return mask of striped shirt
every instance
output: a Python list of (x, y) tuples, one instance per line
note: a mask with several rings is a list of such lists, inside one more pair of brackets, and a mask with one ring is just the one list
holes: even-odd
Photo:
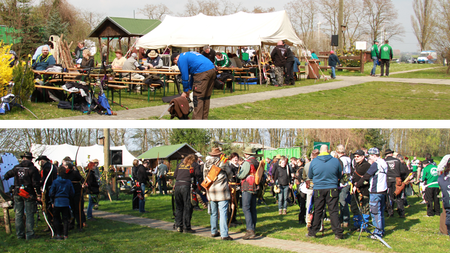
[(382, 158), (378, 158), (376, 162), (372, 163), (372, 164), (366, 173), (371, 175), (369, 192), (372, 193), (381, 193), (386, 191), (387, 189), (386, 172), (387, 174), (388, 167), (387, 163)]

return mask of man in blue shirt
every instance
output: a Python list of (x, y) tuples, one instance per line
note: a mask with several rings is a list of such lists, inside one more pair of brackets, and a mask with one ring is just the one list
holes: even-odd
[(316, 233), (319, 232), (322, 221), (325, 204), (327, 204), (329, 211), (332, 229), (335, 234), (335, 240), (343, 239), (343, 230), (341, 227), (339, 219), (339, 192), (338, 188), (343, 169), (339, 160), (331, 156), (328, 152), (328, 145), (322, 145), (320, 149), (320, 154), (311, 163), (308, 173), (308, 177), (313, 180), (314, 202), (314, 212), (312, 225), (308, 230), (307, 237), (315, 237)]
[(182, 78), (183, 90), (182, 97), (188, 97), (191, 89), (193, 93), (194, 110), (193, 119), (208, 119), (211, 95), (213, 90), (216, 73), (214, 64), (207, 58), (199, 53), (195, 52), (184, 52), (186, 53), (172, 55), (172, 62), (178, 65)]
[(48, 66), (56, 64), (55, 58), (53, 56), (50, 52), (49, 46), (45, 45), (44, 45), (42, 49), (42, 53), (37, 57), (36, 61), (32, 64), (32, 68), (36, 70), (46, 70)]

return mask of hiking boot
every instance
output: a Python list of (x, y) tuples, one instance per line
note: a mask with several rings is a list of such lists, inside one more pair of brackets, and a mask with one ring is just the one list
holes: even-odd
[(285, 215), (287, 214), (287, 210), (285, 209), (283, 209), (282, 214)]
[(218, 232), (214, 233), (216, 234), (211, 234), (211, 237), (216, 237), (220, 236), (220, 233)]
[(316, 238), (316, 236), (314, 235), (310, 235), (308, 232), (305, 236), (305, 237), (310, 238)]
[(229, 236), (225, 237), (220, 238), (223, 240), (232, 240), (234, 239)]
[(255, 238), (255, 234), (254, 230), (247, 230), (247, 233), (243, 236), (243, 240), (247, 240)]
[(183, 228), (179, 227), (177, 228), (177, 232), (183, 233), (181, 232), (183, 232)]
[(187, 229), (183, 232), (186, 233), (196, 233), (196, 231), (191, 229)]
[(63, 237), (58, 235), (53, 236), (51, 239), (58, 240), (63, 240)]

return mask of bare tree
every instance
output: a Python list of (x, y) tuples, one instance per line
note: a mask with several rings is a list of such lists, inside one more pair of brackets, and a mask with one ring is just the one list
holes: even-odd
[(411, 14), (411, 20), (414, 33), (420, 45), (421, 51), (428, 49), (429, 44), (433, 39), (434, 31), (435, 23), (434, 25), (435, 9), (434, 0), (413, 0), (413, 7), (415, 16)]
[(232, 14), (240, 11), (244, 10), (241, 3), (235, 4), (229, 1), (207, 0), (198, 0), (194, 2), (193, 0), (189, 0), (185, 6), (185, 11), (178, 16), (194, 16), (202, 13), (209, 16), (220, 16)]
[(167, 6), (162, 3), (158, 4), (147, 4), (142, 8), (138, 9), (138, 13), (142, 14), (150, 19), (162, 20), (165, 15), (172, 14), (172, 12)]
[(316, 21), (317, 21), (318, 5), (315, 1), (303, 0), (294, 0), (287, 3), (284, 7), (288, 14), (290, 18), (292, 24), (299, 38), (303, 40), (303, 42), (307, 48), (312, 48), (315, 44), (315, 33), (314, 33)]
[[(437, 50), (441, 56), (449, 61), (450, 59), (450, 2), (446, 0), (437, 0), (438, 4), (436, 10), (436, 19), (441, 21), (435, 23), (436, 27), (436, 38), (440, 38), (433, 41), (433, 45)], [(450, 69), (450, 65), (448, 65), (447, 74), (449, 74)]]
[(401, 37), (404, 33), (404, 29), (401, 24), (396, 22), (398, 15), (398, 11), (396, 10), (392, 0), (362, 0), (364, 1), (363, 5), (364, 13), (368, 20), (369, 30), (367, 33), (372, 40), (378, 39), (382, 34), (384, 39), (388, 39), (395, 38), (402, 41)]
[(254, 9), (251, 11), (249, 12), (256, 13), (265, 13), (274, 12), (275, 10), (275, 8), (274, 7), (270, 7), (266, 9), (262, 8), (264, 7), (258, 6), (254, 6)]

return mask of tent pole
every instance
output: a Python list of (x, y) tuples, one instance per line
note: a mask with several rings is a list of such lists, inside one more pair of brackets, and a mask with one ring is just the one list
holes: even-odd
[[(262, 41), (261, 44), (259, 46), (258, 67), (259, 72), (258, 72), (260, 80), (260, 85), (262, 85), (262, 74), (261, 69), (262, 53), (262, 46), (260, 46), (264, 43)], [(267, 82), (266, 85), (267, 87)]]

